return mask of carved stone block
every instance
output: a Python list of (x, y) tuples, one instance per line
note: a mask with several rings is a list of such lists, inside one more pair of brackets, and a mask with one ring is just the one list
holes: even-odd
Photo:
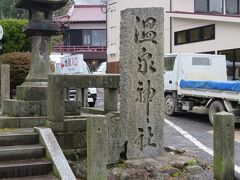
[(163, 8), (140, 8), (136, 9), (127, 9), (121, 12), (121, 17), (120, 40), (120, 64), (121, 82), (120, 84), (121, 100), (120, 114), (122, 122), (125, 127), (122, 131), (125, 136), (125, 140), (127, 144), (127, 158), (130, 159), (147, 158), (161, 155), (163, 151), (163, 143), (164, 105), (164, 83), (163, 79), (164, 61), (164, 35), (163, 37), (164, 25)]

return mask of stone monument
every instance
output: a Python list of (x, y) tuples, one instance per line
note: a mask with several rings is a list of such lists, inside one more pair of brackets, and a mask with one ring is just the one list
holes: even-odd
[(164, 17), (163, 8), (138, 8), (136, 9), (127, 9), (121, 12), (120, 45), (120, 65), (121, 81), (120, 86), (121, 98), (120, 115), (124, 128), (125, 142), (127, 151), (126, 156), (127, 159), (138, 159), (158, 156), (163, 153), (163, 142), (164, 108), (164, 83), (163, 79), (164, 59), (164, 38), (163, 34), (164, 30)]
[(15, 7), (29, 10), (29, 22), (24, 31), (31, 39), (32, 53), (32, 58), (30, 70), (28, 75), (24, 83), (17, 87), (17, 100), (4, 100), (3, 105), (3, 114), (7, 114), (11, 116), (45, 116), (47, 113), (47, 80), (49, 71), (50, 51), (50, 44), (51, 36), (56, 34), (59, 30), (59, 26), (52, 20), (53, 16), (53, 11), (58, 9), (64, 6), (69, 0), (18, 0)]

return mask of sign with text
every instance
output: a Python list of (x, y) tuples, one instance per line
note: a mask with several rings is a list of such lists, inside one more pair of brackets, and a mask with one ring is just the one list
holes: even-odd
[(81, 54), (76, 54), (78, 55), (73, 55), (62, 57), (61, 60), (60, 69), (61, 67), (61, 73), (66, 74), (72, 74), (82, 72), (83, 60), (83, 55)]

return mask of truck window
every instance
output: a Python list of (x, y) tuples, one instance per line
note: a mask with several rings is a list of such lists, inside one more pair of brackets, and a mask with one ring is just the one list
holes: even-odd
[(209, 58), (203, 57), (192, 57), (192, 65), (197, 65), (201, 66), (199, 65), (204, 66), (211, 66), (211, 62)]
[(167, 71), (173, 71), (175, 60), (176, 57), (165, 57), (164, 60), (164, 70)]

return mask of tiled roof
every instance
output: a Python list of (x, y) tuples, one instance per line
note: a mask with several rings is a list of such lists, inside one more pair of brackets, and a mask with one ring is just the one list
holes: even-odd
[(77, 23), (92, 22), (105, 22), (106, 20), (106, 14), (102, 8), (106, 8), (104, 6), (98, 5), (73, 5), (69, 10), (67, 14), (68, 15), (56, 17), (54, 19), (57, 21), (68, 21), (68, 20), (73, 23)]

